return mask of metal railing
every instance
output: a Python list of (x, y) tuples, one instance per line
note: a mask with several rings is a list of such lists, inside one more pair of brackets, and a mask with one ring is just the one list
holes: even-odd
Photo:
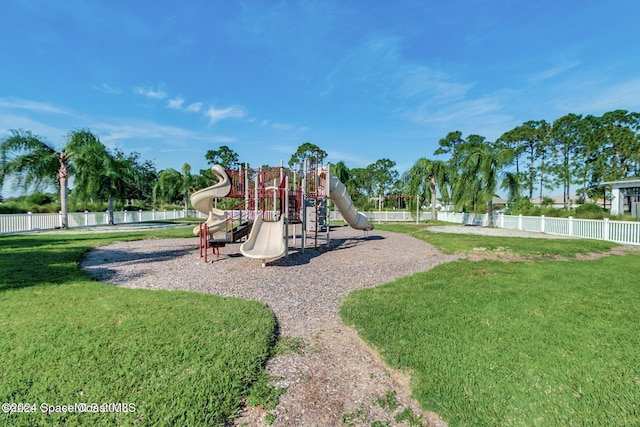
[[(500, 228), (514, 229), (526, 231), (545, 233), (564, 236), (603, 240), (626, 244), (640, 245), (640, 222), (616, 221), (606, 218), (602, 220), (579, 219), (571, 217), (565, 218), (560, 218), (540, 216), (515, 216), (511, 215), (495, 214), (493, 221), (493, 225)], [(437, 216), (439, 220), (467, 225), (478, 225), (485, 226), (489, 223), (487, 214), (476, 214), (445, 212), (438, 212)]]

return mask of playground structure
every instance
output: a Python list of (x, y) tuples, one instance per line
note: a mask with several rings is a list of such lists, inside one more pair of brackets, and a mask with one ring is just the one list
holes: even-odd
[[(366, 235), (374, 227), (363, 214), (357, 211), (344, 185), (335, 177), (331, 176), (329, 166), (311, 166), (306, 162), (300, 170), (293, 170), (282, 167), (266, 167), (257, 169), (241, 168), (234, 170), (226, 170), (219, 165), (214, 165), (211, 169), (218, 182), (193, 193), (190, 198), (194, 208), (207, 216), (207, 220), (194, 228), (194, 234), (199, 237), (200, 256), (207, 262), (209, 248), (218, 258), (220, 248), (228, 244), (243, 241), (239, 249), (243, 256), (261, 260), (263, 268), (269, 261), (287, 256), (291, 238), (296, 245), (297, 225), (300, 224), (301, 250), (305, 250), (309, 233), (313, 236), (314, 246), (318, 247), (318, 234), (324, 232), (329, 243), (327, 199), (331, 199), (347, 223), (353, 228), (364, 231)], [(227, 209), (217, 209), (218, 203), (227, 205)]]

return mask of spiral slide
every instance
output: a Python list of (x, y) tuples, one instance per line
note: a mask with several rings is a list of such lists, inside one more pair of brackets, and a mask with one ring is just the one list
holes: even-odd
[(330, 176), (329, 193), (331, 198), (342, 215), (344, 219), (352, 228), (367, 231), (371, 230), (374, 228), (364, 215), (356, 210), (350, 197), (343, 183), (334, 176)]
[[(210, 235), (224, 228), (226, 219), (223, 211), (212, 207), (212, 200), (215, 198), (222, 198), (229, 194), (231, 187), (231, 182), (228, 175), (222, 166), (218, 165), (215, 165), (210, 168), (219, 181), (215, 184), (195, 192), (190, 197), (193, 208), (204, 214), (209, 216), (205, 223), (208, 228), (208, 234)], [(200, 227), (196, 226), (193, 231), (196, 236), (199, 235)]]

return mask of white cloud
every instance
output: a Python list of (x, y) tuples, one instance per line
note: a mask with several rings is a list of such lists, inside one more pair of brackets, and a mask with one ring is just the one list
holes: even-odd
[(110, 85), (111, 84), (105, 83), (100, 84), (102, 85), (90, 85), (93, 89), (103, 93), (109, 94), (113, 94), (118, 95), (122, 93), (122, 91), (119, 87)]
[(272, 128), (278, 130), (292, 130), (293, 128), (294, 127), (290, 124), (282, 123), (274, 123), (273, 125), (272, 123)]
[(202, 102), (196, 102), (191, 104), (186, 107), (185, 111), (190, 112), (198, 112), (200, 111), (202, 106)]
[[(570, 87), (568, 88), (572, 93), (564, 99), (558, 101), (557, 106), (560, 111), (599, 115), (609, 111), (620, 109), (624, 109), (634, 111), (640, 110), (640, 79), (636, 79), (611, 85), (601, 81), (593, 82), (589, 82), (593, 84), (584, 84), (584, 87)], [(566, 98), (573, 101), (567, 102)]]
[(365, 167), (375, 162), (371, 160), (371, 157), (367, 158), (366, 155), (370, 155), (373, 154), (366, 150), (361, 153), (355, 153), (348, 151), (333, 150), (329, 150), (329, 156), (324, 160), (334, 164), (340, 161), (342, 161), (350, 167)]
[(179, 96), (169, 100), (166, 107), (172, 109), (188, 112), (196, 113), (201, 111), (202, 106), (202, 102), (195, 102), (185, 106), (185, 99)]
[(171, 145), (180, 141), (188, 141), (232, 142), (234, 138), (218, 135), (212, 135), (193, 131), (179, 127), (162, 125), (156, 122), (138, 121), (122, 121), (114, 120), (109, 123), (94, 123), (91, 129), (96, 129), (101, 136), (101, 142), (115, 146), (125, 140), (141, 140), (164, 141)]
[(529, 80), (532, 82), (539, 82), (547, 80), (557, 76), (567, 71), (580, 65), (580, 62), (576, 61), (572, 61), (570, 62), (566, 62), (549, 69), (542, 71), (531, 76)]
[(281, 153), (285, 153), (291, 155), (291, 154), (296, 152), (297, 148), (297, 146), (289, 145), (275, 144), (269, 147), (272, 151), (275, 151)]
[[(36, 135), (38, 135), (55, 144), (62, 143), (70, 130), (59, 126), (47, 124), (23, 115), (6, 114), (0, 111), (0, 130), (17, 129), (23, 129), (31, 131)], [(0, 133), (0, 139), (9, 135), (8, 131), (4, 133)]]
[(180, 97), (175, 97), (177, 98), (171, 99), (168, 101), (167, 108), (174, 109), (178, 109), (178, 110), (182, 109), (182, 105), (183, 105), (185, 100), (184, 99)]
[(139, 86), (133, 88), (133, 92), (136, 94), (142, 95), (149, 98), (156, 99), (163, 99), (167, 97), (168, 96), (167, 92), (166, 92), (162, 90), (155, 90), (151, 88), (147, 89)]
[(22, 109), (37, 113), (60, 114), (71, 115), (71, 113), (53, 105), (36, 101), (27, 100), (16, 98), (0, 98), (0, 108), (13, 109)]
[(433, 101), (447, 101), (463, 99), (465, 96), (474, 85), (473, 83), (460, 83), (454, 81), (444, 73), (439, 71), (431, 70), (424, 66), (405, 65), (394, 75), (398, 82), (397, 95), (402, 98), (423, 98), (427, 95)]
[(241, 118), (246, 115), (245, 111), (239, 106), (231, 106), (226, 108), (220, 109), (210, 106), (204, 114), (205, 116), (209, 118), (209, 123), (213, 124), (221, 120), (232, 118)]

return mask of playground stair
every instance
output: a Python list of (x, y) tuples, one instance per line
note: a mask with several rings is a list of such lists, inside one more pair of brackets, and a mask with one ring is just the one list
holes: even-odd
[(240, 224), (235, 227), (230, 231), (226, 232), (226, 236), (229, 242), (236, 242), (249, 234), (251, 230), (253, 225), (253, 221), (247, 221)]
[(219, 247), (223, 247), (229, 243), (234, 243), (240, 240), (249, 234), (253, 225), (253, 221), (246, 221), (236, 226), (230, 230), (225, 232), (224, 235), (220, 234), (214, 237), (208, 239), (208, 243), (210, 247), (216, 246)]

